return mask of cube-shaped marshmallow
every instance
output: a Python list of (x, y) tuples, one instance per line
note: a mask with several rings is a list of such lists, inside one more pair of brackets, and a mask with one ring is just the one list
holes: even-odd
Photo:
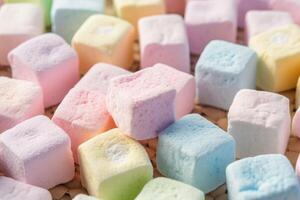
[(59, 36), (54, 34), (48, 33), (29, 40), (19, 46), (9, 53), (9, 60), (12, 70), (12, 75), (14, 78), (28, 80), (39, 84), (43, 90), (45, 107), (53, 106), (59, 103), (73, 86), (76, 84), (79, 79), (79, 63), (77, 53)]
[(271, 3), (271, 9), (273, 10), (284, 11), (289, 13), (292, 17), (295, 23), (300, 24), (300, 11), (299, 13), (300, 6), (300, 2), (297, 0), (272, 0)]
[(299, 181), (300, 179), (300, 154), (297, 160), (296, 167), (296, 174), (298, 178)]
[(92, 66), (97, 63), (102, 62), (113, 64), (127, 69), (130, 68), (133, 61), (133, 45), (135, 38), (135, 33), (134, 28), (132, 25), (125, 21), (112, 16), (100, 15), (93, 15), (87, 19), (73, 37), (72, 41), (72, 45), (79, 54), (80, 62), (80, 69), (81, 73), (85, 73)]
[(294, 23), (292, 18), (289, 13), (285, 12), (277, 11), (251, 11), (247, 13), (246, 18), (246, 38), (248, 42), (253, 36), (254, 36), (259, 34), (281, 26), (292, 24)]
[(3, 169), (4, 173), (13, 178), (22, 182), (42, 187), (47, 189), (72, 180), (75, 172), (70, 140), (67, 134), (60, 128), (53, 123), (50, 119), (45, 116), (40, 115), (27, 120), (8, 130), (1, 134), (0, 141), (0, 168)]
[(74, 196), (76, 197), (72, 199), (74, 200), (99, 200), (97, 198), (90, 196), (82, 194), (78, 194), (80, 195)]
[(183, 15), (185, 10), (186, 0), (165, 0), (165, 8), (167, 13), (174, 13), (178, 14)]
[(276, 28), (253, 37), (250, 39), (249, 46), (256, 52), (258, 56), (257, 77), (257, 86), (261, 89), (269, 91), (278, 92), (292, 89), (296, 87), (297, 81), (300, 74), (300, 43), (298, 42), (300, 39), (300, 28), (296, 25), (287, 25), (282, 27)]
[(37, 5), (29, 4), (6, 4), (0, 7), (0, 65), (9, 65), (7, 57), (9, 52), (20, 44), (27, 40), (36, 36), (43, 33), (44, 30), (43, 15), (42, 9)]
[(157, 166), (159, 171), (165, 176), (195, 186), (205, 193), (212, 191), (218, 187), (225, 183), (225, 170), (228, 164), (229, 164), (235, 160), (235, 143), (233, 138), (215, 125), (204, 118), (197, 114), (192, 114), (184, 117), (177, 121), (162, 132), (159, 136), (157, 151)]
[(296, 90), (296, 108), (299, 108), (300, 106), (300, 78), (298, 78)]
[(50, 192), (45, 189), (34, 186), (20, 182), (16, 181), (13, 179), (7, 177), (1, 176), (0, 177), (0, 186), (1, 184), (0, 191), (0, 199), (5, 200), (52, 200), (52, 198)]
[(298, 108), (293, 118), (292, 123), (292, 131), (293, 135), (298, 137), (299, 139), (300, 137), (300, 108)]
[(81, 174), (84, 185), (88, 189), (89, 194), (101, 199), (120, 200), (131, 200), (135, 198), (147, 182), (152, 179), (153, 173), (153, 168), (146, 152), (142, 145), (127, 136), (119, 129), (114, 129), (103, 134), (97, 136), (80, 145), (78, 150), (81, 170)]
[(285, 97), (281, 95), (269, 92), (250, 90), (245, 89), (238, 92), (229, 110), (228, 117), (228, 132), (235, 138), (237, 145), (237, 157), (241, 158), (263, 154), (277, 153), (284, 154), (286, 149), (290, 133), (291, 120), (289, 104), (289, 100)]
[(95, 14), (100, 14), (104, 12), (105, 6), (105, 0), (55, 0), (53, 4), (51, 12), (52, 26), (52, 31), (57, 34), (61, 36), (70, 44), (73, 37), (76, 32), (88, 17)]
[(19, 123), (34, 116), (44, 114), (43, 94), (41, 88), (37, 85), (31, 82), (20, 80), (12, 79), (4, 77), (0, 77), (0, 133), (9, 129), (13, 127)]
[[(235, 7), (235, 0), (227, 0), (226, 4), (222, 4), (218, 1), (188, 1), (188, 2), (185, 14), (185, 21), (189, 42), (190, 47), (190, 51), (195, 54), (200, 54), (208, 43), (213, 40), (223, 40), (231, 42), (235, 42), (237, 34), (237, 24), (236, 20), (237, 13)], [(201, 10), (201, 12), (198, 11)]]
[(282, 155), (273, 154), (269, 155), (263, 155), (255, 157), (246, 158), (235, 162), (229, 165), (226, 170), (228, 197), (231, 200), (242, 200), (240, 199), (249, 200), (282, 200), (284, 199), (289, 200), (293, 200), (300, 199), (300, 189), (298, 181), (293, 168), (288, 159)]
[(257, 57), (254, 51), (247, 47), (222, 41), (212, 41), (207, 46), (203, 52), (195, 68), (195, 75), (197, 83), (197, 101), (204, 105), (208, 105), (223, 109), (228, 110), (237, 92), (242, 89), (255, 89), (256, 85), (256, 73)]
[(147, 16), (165, 14), (165, 4), (164, 0), (148, 0), (144, 1), (138, 0), (113, 0), (116, 11), (117, 16), (129, 22), (137, 29), (138, 21), (142, 18)]
[(189, 47), (188, 40), (183, 20), (181, 16), (177, 15), (157, 15), (159, 16), (154, 16), (142, 18), (139, 22), (139, 34), (141, 54), (141, 68), (151, 67), (158, 63), (162, 63), (173, 67), (183, 72), (190, 73), (190, 60)]

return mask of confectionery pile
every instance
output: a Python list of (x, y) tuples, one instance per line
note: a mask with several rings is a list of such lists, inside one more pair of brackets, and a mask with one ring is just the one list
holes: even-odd
[(0, 200), (253, 200), (300, 200), (300, 113), (300, 0), (63, 0), (0, 0)]

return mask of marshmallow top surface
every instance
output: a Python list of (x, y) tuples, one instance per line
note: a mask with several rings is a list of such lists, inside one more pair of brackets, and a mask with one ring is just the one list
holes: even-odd
[(96, 198), (91, 196), (80, 194), (78, 195), (74, 198), (72, 199), (75, 200), (99, 200)]
[(159, 4), (164, 2), (161, 0), (114, 0), (116, 6), (145, 6), (155, 4)]
[(57, 9), (66, 11), (71, 10), (83, 10), (100, 12), (104, 10), (104, 1), (102, 0), (58, 0), (60, 1), (55, 1), (55, 2), (52, 9)]

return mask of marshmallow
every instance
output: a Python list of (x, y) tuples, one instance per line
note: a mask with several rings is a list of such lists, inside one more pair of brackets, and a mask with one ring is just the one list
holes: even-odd
[(153, 173), (153, 168), (146, 152), (142, 145), (126, 136), (120, 129), (114, 129), (110, 131), (97, 136), (80, 145), (78, 150), (81, 170), (81, 174), (84, 185), (89, 193), (89, 194), (101, 199), (120, 200), (131, 200), (135, 198), (147, 182), (152, 179)]
[(52, 32), (53, 32), (61, 36), (69, 43), (70, 43), (73, 37), (76, 32), (88, 17), (94, 14), (104, 13), (105, 5), (105, 0), (55, 0), (53, 4), (51, 12), (52, 26)]
[(297, 42), (300, 40), (300, 28), (296, 25), (287, 25), (282, 27), (276, 28), (253, 37), (250, 40), (249, 45), (257, 54), (259, 59), (257, 69), (257, 86), (261, 89), (268, 91), (279, 92), (289, 90), (295, 88), (297, 83), (298, 78), (300, 75), (300, 43)]
[(293, 20), (289, 14), (285, 12), (275, 11), (251, 11), (247, 13), (246, 18), (246, 36), (248, 43), (251, 37), (272, 29), (275, 28), (286, 25), (293, 24)]
[(292, 121), (292, 131), (293, 135), (298, 136), (296, 137), (300, 138), (300, 108), (298, 108), (296, 112)]
[(141, 64), (142, 68), (151, 67), (157, 63), (161, 63), (166, 64), (186, 73), (190, 73), (190, 61), (189, 46), (186, 32), (183, 20), (181, 16), (177, 15), (161, 15), (157, 16), (154, 16), (142, 18), (139, 22), (139, 28), (141, 56)]
[(50, 192), (46, 190), (45, 189), (30, 185), (19, 182), (7, 177), (1, 176), (0, 179), (0, 186), (1, 184), (0, 191), (0, 199), (5, 200), (52, 200), (52, 198)]
[(36, 5), (30, 4), (4, 4), (0, 9), (0, 65), (9, 65), (8, 61), (7, 56), (9, 52), (20, 44), (27, 40), (36, 36), (43, 33), (44, 29), (43, 20), (43, 16), (42, 18), (43, 13), (40, 7)]
[(158, 142), (157, 153), (157, 166), (160, 173), (167, 177), (192, 185), (205, 193), (212, 191), (218, 187), (225, 183), (225, 170), (228, 164), (229, 164), (235, 160), (235, 143), (233, 138), (222, 130), (204, 118), (197, 114), (192, 114), (184, 117), (179, 120), (160, 133)]
[(237, 92), (242, 89), (255, 89), (256, 79), (256, 69), (257, 57), (254, 51), (246, 47), (222, 41), (212, 41), (207, 46), (203, 52), (197, 64), (196, 63), (195, 75), (197, 83), (197, 101), (204, 105), (208, 105), (223, 109), (228, 110)]
[(4, 77), (0, 77), (0, 133), (4, 131), (13, 127), (19, 123), (25, 120), (37, 115), (44, 114), (43, 96), (41, 88), (37, 85), (31, 82), (13, 79), (8, 78)]
[(231, 200), (278, 200), (293, 200), (300, 199), (300, 189), (299, 184), (292, 166), (287, 158), (281, 155), (262, 155), (257, 157), (247, 158), (243, 159), (235, 162), (229, 165), (226, 171), (227, 180), (228, 198)]
[(300, 78), (298, 78), (296, 90), (296, 108), (299, 108), (300, 106)]
[(98, 199), (91, 196), (80, 194), (78, 195), (74, 198), (72, 199), (75, 200), (98, 200)]
[(87, 19), (84, 23), (76, 33), (72, 40), (72, 45), (79, 54), (80, 62), (80, 69), (81, 73), (85, 73), (90, 67), (99, 62), (103, 62), (113, 64), (124, 68), (129, 69), (133, 61), (133, 45), (135, 38), (135, 32), (133, 26), (127, 22), (123, 20), (119, 19), (115, 17), (103, 15), (93, 15)]
[(70, 139), (65, 132), (54, 124), (45, 116), (36, 116), (19, 124), (11, 129), (8, 130), (1, 134), (0, 139), (0, 167), (5, 174), (19, 181), (34, 185), (48, 189), (62, 183), (68, 182), (73, 178), (75, 169), (71, 149)]
[(45, 107), (49, 107), (58, 104), (72, 87), (74, 86), (79, 79), (78, 57), (75, 51), (60, 37), (54, 34), (49, 33), (34, 38), (25, 42), (9, 53), (9, 60), (12, 70), (12, 75), (14, 78), (28, 80), (39, 84), (43, 90)]
[(271, 3), (271, 9), (275, 10), (288, 12), (292, 17), (296, 24), (297, 23), (299, 26), (300, 22), (300, 11), (299, 13), (300, 6), (300, 2), (297, 0), (272, 0)]
[(204, 200), (205, 198), (203, 192), (191, 186), (171, 179), (160, 177), (152, 180), (147, 183), (144, 187), (142, 191), (137, 197), (135, 200), (159, 200), (176, 199), (185, 200), (183, 199), (190, 200)]
[(298, 178), (299, 181), (300, 179), (300, 154), (297, 160), (296, 167), (296, 174)]
[[(228, 0), (227, 4), (223, 4), (218, 1), (189, 1), (186, 8), (185, 17), (185, 22), (188, 36), (189, 40), (190, 50), (193, 54), (200, 54), (208, 43), (213, 40), (223, 40), (231, 42), (236, 42), (237, 31), (236, 12), (234, 0)], [(201, 12), (198, 11), (201, 10)]]
[(186, 4), (185, 0), (165, 0), (165, 8), (167, 13), (174, 13), (178, 14), (183, 15), (185, 10), (185, 2)]
[(235, 138), (237, 145), (237, 157), (241, 158), (263, 154), (277, 153), (284, 154), (285, 152), (290, 134), (291, 117), (290, 115), (289, 100), (285, 97), (278, 94), (267, 92), (251, 90), (241, 90), (236, 96), (229, 110), (228, 117), (228, 132)]

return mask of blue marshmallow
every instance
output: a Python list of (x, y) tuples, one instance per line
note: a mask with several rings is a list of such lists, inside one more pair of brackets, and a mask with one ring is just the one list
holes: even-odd
[(282, 155), (272, 154), (254, 157), (246, 158), (235, 162), (229, 165), (226, 171), (229, 200), (300, 200), (300, 189), (298, 181), (292, 166), (286, 157)]
[(104, 12), (105, 6), (105, 0), (54, 0), (51, 13), (52, 27), (52, 32), (56, 33), (65, 39), (69, 43), (70, 43), (74, 35), (86, 19), (90, 16), (94, 14), (100, 14)]
[(256, 89), (256, 74), (257, 56), (254, 51), (247, 47), (223, 41), (216, 40), (209, 43), (205, 49), (196, 65), (195, 74), (197, 85), (197, 99), (199, 103), (206, 105), (212, 106), (226, 110), (228, 110), (237, 92), (242, 89)]
[(225, 183), (225, 170), (228, 165), (235, 160), (235, 141), (231, 136), (204, 118), (197, 114), (190, 114), (182, 118), (171, 125), (160, 134), (159, 137), (157, 151), (157, 166), (160, 173), (167, 177), (192, 185), (203, 191), (205, 193), (212, 191), (221, 185)]

